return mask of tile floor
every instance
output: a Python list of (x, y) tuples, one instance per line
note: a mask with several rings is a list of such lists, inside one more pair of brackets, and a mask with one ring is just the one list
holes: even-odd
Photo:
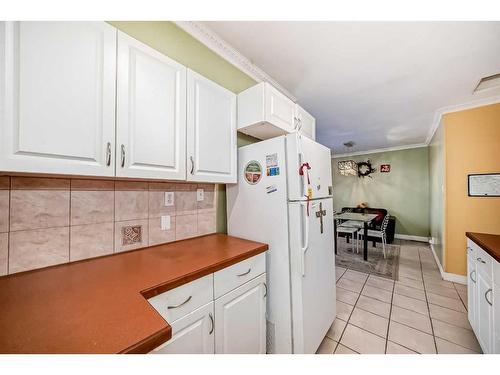
[(316, 353), (323, 354), (418, 354), (451, 354), (481, 353), (481, 349), (468, 322), (466, 305), (467, 301), (466, 286), (442, 280), (439, 271), (429, 247), (422, 243), (410, 241), (400, 241), (401, 245), (399, 273), (399, 279), (395, 281), (340, 267), (336, 267), (337, 287), (337, 317)]

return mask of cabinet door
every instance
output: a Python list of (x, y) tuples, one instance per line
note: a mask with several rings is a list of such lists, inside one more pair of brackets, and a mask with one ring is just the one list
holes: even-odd
[(298, 105), (296, 105), (296, 116), (298, 121), (301, 128), (301, 133), (314, 140), (315, 140), (315, 118), (302, 108)]
[(468, 316), (469, 322), (474, 331), (476, 330), (477, 322), (477, 318), (476, 314), (477, 308), (477, 274), (475, 260), (470, 254), (467, 259), (467, 271), (468, 275), (467, 286), (467, 304)]
[(114, 176), (116, 54), (116, 29), (103, 22), (0, 22), (0, 105), (3, 109), (0, 124), (0, 170), (7, 171)]
[(227, 183), (236, 183), (236, 157), (237, 153), (236, 136), (236, 95), (228, 90), (222, 87), (192, 71), (188, 70), (187, 107), (187, 180), (192, 181)]
[(185, 67), (146, 45), (119, 31), (118, 36), (117, 121), (117, 152), (116, 175), (126, 177), (136, 177), (185, 180), (186, 73)]
[(478, 286), (477, 291), (478, 292), (477, 299), (476, 335), (479, 342), (484, 353), (491, 353), (493, 326), (492, 292), (491, 275), (485, 273), (478, 269), (477, 275), (477, 282)]
[(293, 131), (295, 127), (295, 103), (288, 98), (272, 86), (266, 83), (265, 90), (266, 121), (267, 121), (283, 129), (287, 132)]
[(500, 285), (494, 283), (493, 290), (493, 322), (494, 328), (493, 326), (494, 332), (494, 347), (492, 351), (496, 354), (500, 354)]
[(213, 317), (214, 301), (181, 318), (170, 324), (172, 329), (172, 338), (152, 351), (151, 354), (214, 354), (214, 321)]
[(266, 299), (267, 289), (265, 284), (266, 280), (265, 273), (234, 290), (224, 295), (215, 301), (215, 349), (216, 353), (247, 354), (266, 354)]

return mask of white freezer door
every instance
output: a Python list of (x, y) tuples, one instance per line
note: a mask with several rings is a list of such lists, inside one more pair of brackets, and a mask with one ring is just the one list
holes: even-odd
[(311, 168), (309, 171), (311, 185), (313, 190), (313, 198), (323, 198), (329, 196), (329, 187), (332, 186), (331, 159), (331, 154), (330, 149), (304, 136), (301, 136), (296, 133), (286, 135), (288, 190), (288, 200), (295, 200), (304, 199), (307, 192), (304, 188), (304, 182), (302, 176), (299, 175), (299, 170), (302, 163), (307, 162)]
[[(293, 353), (315, 353), (332, 323), (335, 318), (336, 312), (335, 267), (333, 236), (333, 206), (332, 199), (323, 199), (316, 201), (310, 202), (310, 213), (307, 217), (305, 202), (295, 202), (289, 204), (289, 213), (292, 304), (293, 336)], [(323, 231), (321, 234), (321, 219), (323, 222)], [(306, 227), (308, 227), (308, 236), (306, 236)], [(321, 212), (321, 218), (316, 213)]]

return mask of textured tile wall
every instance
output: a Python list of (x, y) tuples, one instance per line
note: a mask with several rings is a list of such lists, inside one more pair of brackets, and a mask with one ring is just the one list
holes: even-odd
[[(216, 232), (216, 194), (215, 185), (211, 184), (73, 179), (0, 176), (0, 276), (62, 263), (95, 257), (212, 233)], [(170, 215), (171, 230), (161, 230), (161, 219), (162, 215)], [(164, 192), (174, 192), (174, 206), (164, 206)], [(204, 189), (205, 199), (197, 203), (196, 192), (200, 188)], [(125, 231), (132, 240), (124, 241)], [(126, 231), (127, 226), (135, 228)]]

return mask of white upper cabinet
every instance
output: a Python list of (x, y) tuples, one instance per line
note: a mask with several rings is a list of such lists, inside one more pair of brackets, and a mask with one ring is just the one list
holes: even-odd
[(314, 140), (316, 139), (315, 132), (316, 134), (316, 121), (314, 117), (297, 104), (296, 107), (296, 120), (298, 121), (298, 125), (302, 134)]
[(0, 170), (5, 171), (114, 176), (116, 53), (116, 29), (103, 22), (0, 22), (0, 105), (2, 109), (0, 123)]
[(250, 135), (259, 139), (266, 139), (290, 133), (294, 131), (301, 125), (302, 133), (310, 138), (315, 139), (315, 119), (307, 112), (267, 82), (262, 82), (242, 92), (238, 96), (238, 131)]
[(186, 110), (186, 71), (185, 67), (148, 46), (121, 32), (118, 32), (117, 73), (117, 101), (116, 176), (184, 180), (185, 176)]
[(237, 166), (236, 127), (236, 95), (195, 72), (188, 70), (187, 79), (187, 180), (194, 181), (225, 183), (236, 183), (237, 179), (236, 170)]
[(238, 96), (238, 131), (260, 139), (266, 139), (286, 134), (294, 130), (295, 126), (295, 103), (268, 83), (262, 82), (242, 92)]

